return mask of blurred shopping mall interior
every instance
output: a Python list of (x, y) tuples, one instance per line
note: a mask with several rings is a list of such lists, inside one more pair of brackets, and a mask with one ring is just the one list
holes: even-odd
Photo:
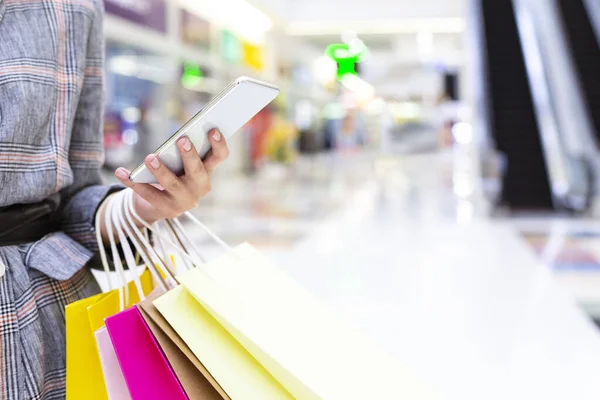
[[(592, 0), (105, 0), (106, 63), (105, 174), (109, 182), (116, 167), (134, 168), (229, 83), (243, 75), (274, 83), (282, 93), (229, 140), (231, 155), (214, 176), (213, 191), (194, 213), (230, 245), (250, 242), (339, 313), (365, 331), (447, 399), (600, 399), (600, 147), (600, 1)], [(219, 253), (209, 236), (194, 235), (207, 253)]]

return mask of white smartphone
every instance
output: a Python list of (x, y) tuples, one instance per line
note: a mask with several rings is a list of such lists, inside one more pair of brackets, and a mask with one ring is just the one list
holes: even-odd
[[(186, 136), (191, 140), (201, 157), (204, 158), (211, 148), (207, 136), (208, 132), (214, 128), (218, 128), (225, 138), (230, 138), (255, 115), (277, 97), (279, 90), (276, 86), (247, 77), (240, 77), (227, 87), (215, 97), (199, 112), (184, 125), (154, 152), (169, 169), (179, 176), (184, 173), (183, 162), (176, 144), (179, 138)], [(134, 183), (157, 183), (155, 178), (143, 162), (131, 173), (130, 178)]]

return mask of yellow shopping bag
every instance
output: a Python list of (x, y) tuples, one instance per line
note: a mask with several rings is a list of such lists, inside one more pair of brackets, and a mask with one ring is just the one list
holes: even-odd
[[(107, 396), (105, 384), (96, 343), (94, 332), (104, 325), (104, 319), (119, 312), (119, 290), (113, 290), (107, 293), (100, 294), (69, 304), (66, 308), (66, 362), (67, 368), (66, 397), (70, 400), (106, 400)], [(142, 287), (145, 294), (149, 293), (152, 289), (152, 279), (150, 273), (147, 269), (141, 276)], [(134, 282), (128, 283), (130, 296), (127, 308), (140, 301)]]
[[(81, 300), (66, 306), (66, 336), (67, 398), (70, 399), (85, 398), (77, 396), (88, 395), (90, 399), (96, 400), (107, 399), (102, 371), (98, 358), (94, 335), (89, 323), (87, 308), (107, 294), (101, 294)], [(85, 364), (85, 368), (80, 367)]]

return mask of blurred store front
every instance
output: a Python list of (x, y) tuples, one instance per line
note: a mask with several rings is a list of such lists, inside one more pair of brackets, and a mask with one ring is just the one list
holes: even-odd
[[(451, 145), (450, 125), (456, 121), (460, 88), (456, 80), (460, 74), (461, 28), (438, 34), (417, 30), (396, 35), (397, 39), (384, 41), (381, 35), (362, 35), (348, 30), (326, 35), (307, 35), (290, 29), (270, 6), (231, 0), (224, 2), (152, 0), (130, 1), (106, 0), (106, 67), (107, 97), (105, 135), (108, 170), (121, 165), (131, 167), (160, 144), (232, 80), (243, 74), (276, 83), (282, 90), (278, 100), (254, 118), (231, 143), (233, 156), (225, 168), (232, 171), (254, 171), (262, 165), (290, 165), (300, 155), (334, 151), (351, 152), (363, 149), (374, 151), (426, 151)], [(390, 53), (404, 54), (404, 58), (390, 63)], [(228, 12), (232, 7), (239, 11)]]

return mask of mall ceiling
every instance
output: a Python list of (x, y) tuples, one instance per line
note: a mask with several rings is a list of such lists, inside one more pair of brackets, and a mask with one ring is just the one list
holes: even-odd
[(351, 1), (345, 0), (250, 0), (256, 5), (269, 13), (278, 19), (291, 31), (310, 33), (310, 27), (317, 27), (311, 31), (317, 35), (328, 26), (335, 28), (344, 24), (353, 24), (358, 28), (370, 28), (400, 22), (396, 28), (400, 30), (414, 27), (415, 23), (421, 23), (433, 29), (447, 29), (446, 23), (465, 18), (467, 0), (355, 0)]

